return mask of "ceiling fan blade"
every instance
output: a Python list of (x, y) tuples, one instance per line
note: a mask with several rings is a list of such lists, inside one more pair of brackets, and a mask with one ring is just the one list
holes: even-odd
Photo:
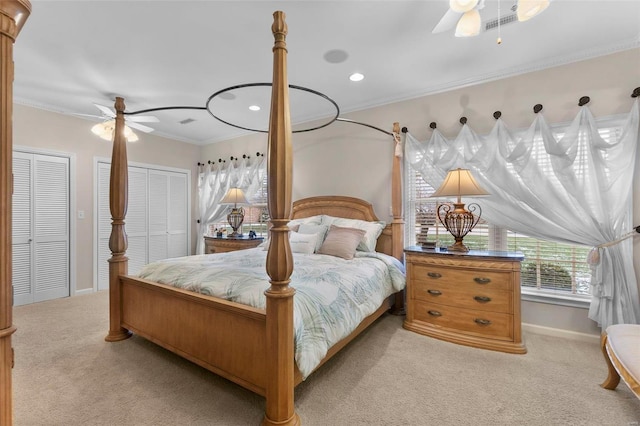
[(80, 117), (86, 117), (98, 119), (103, 120), (106, 118), (103, 116), (94, 115), (90, 114), (74, 113), (70, 113), (70, 115)]
[(432, 31), (433, 34), (438, 33), (446, 31), (451, 29), (455, 27), (457, 23), (463, 14), (454, 11), (449, 8)]
[(125, 118), (131, 122), (138, 122), (136, 123), (145, 122), (149, 123), (152, 122), (159, 122), (158, 118), (154, 116), (146, 116), (130, 115), (126, 115), (127, 118)]
[(140, 124), (133, 122), (125, 120), (127, 126), (131, 127), (131, 128), (139, 130), (143, 132), (148, 133), (152, 132), (155, 130), (153, 128)]
[(106, 116), (110, 118), (114, 118), (116, 114), (115, 113), (112, 109), (106, 106), (101, 105), (97, 104), (93, 104)]

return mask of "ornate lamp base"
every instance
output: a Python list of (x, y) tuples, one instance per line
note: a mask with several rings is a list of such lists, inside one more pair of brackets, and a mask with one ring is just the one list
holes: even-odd
[(244, 218), (244, 209), (241, 207), (234, 207), (231, 212), (227, 216), (227, 220), (233, 231), (232, 233), (228, 234), (228, 237), (238, 237), (243, 235), (237, 231), (241, 226), (243, 222)]
[[(470, 211), (466, 210), (463, 203), (453, 203), (453, 211), (450, 204), (441, 204), (437, 210), (437, 216), (447, 230), (452, 234), (455, 239), (455, 243), (447, 248), (449, 251), (468, 252), (469, 248), (463, 244), (463, 238), (473, 229), (480, 219), (481, 215), (481, 210), (480, 206), (474, 203), (469, 204)], [(478, 213), (477, 216), (473, 214), (477, 209)]]

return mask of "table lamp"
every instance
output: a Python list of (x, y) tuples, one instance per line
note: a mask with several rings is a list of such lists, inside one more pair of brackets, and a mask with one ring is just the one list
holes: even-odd
[[(468, 205), (469, 210), (465, 209), (465, 204), (461, 202), (461, 196), (484, 196), (490, 194), (480, 187), (471, 174), (469, 170), (458, 168), (449, 171), (442, 184), (430, 197), (457, 197), (457, 202), (451, 203), (444, 203), (439, 206), (437, 210), (437, 216), (447, 230), (452, 234), (455, 239), (455, 243), (447, 248), (451, 251), (468, 252), (469, 248), (463, 244), (463, 238), (473, 229), (480, 219), (481, 215), (481, 209), (478, 204), (472, 203)], [(477, 216), (473, 214), (477, 212)]]
[(244, 210), (242, 207), (238, 207), (238, 204), (250, 204), (246, 198), (244, 192), (239, 188), (233, 187), (230, 188), (221, 201), (221, 204), (233, 204), (233, 207), (231, 211), (227, 216), (227, 220), (233, 231), (232, 233), (228, 234), (228, 237), (237, 237), (242, 236), (242, 233), (238, 233), (238, 228), (240, 228), (244, 219)]

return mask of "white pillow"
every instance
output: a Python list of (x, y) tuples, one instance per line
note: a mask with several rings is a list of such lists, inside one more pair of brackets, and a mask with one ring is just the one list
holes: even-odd
[(372, 222), (355, 219), (339, 218), (326, 215), (322, 215), (322, 224), (330, 226), (334, 225), (339, 227), (360, 229), (365, 231), (365, 234), (357, 248), (358, 251), (374, 252), (376, 247), (377, 240), (386, 225), (383, 221)]
[(327, 225), (303, 224), (302, 223), (299, 227), (297, 232), (303, 234), (317, 234), (318, 236), (315, 249), (314, 251), (317, 252), (323, 244), (326, 235), (329, 228)]
[[(290, 220), (287, 225), (291, 231), (297, 232), (300, 225), (303, 224), (312, 224), (319, 225), (321, 222), (322, 215), (313, 216), (299, 219)], [(269, 236), (269, 232), (267, 232), (267, 236), (265, 239), (258, 247), (262, 247), (264, 251), (268, 251), (270, 239)]]
[(299, 253), (312, 254), (314, 253), (319, 234), (304, 234), (291, 231), (289, 239), (290, 245), (292, 253)]
[(318, 215), (314, 216), (302, 218), (290, 220), (287, 225), (291, 228), (295, 228), (297, 225), (306, 224), (313, 224), (317, 225), (321, 224), (322, 219), (322, 215)]

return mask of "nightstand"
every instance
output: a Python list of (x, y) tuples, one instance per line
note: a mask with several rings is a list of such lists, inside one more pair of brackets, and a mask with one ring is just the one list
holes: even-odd
[(246, 237), (229, 238), (225, 237), (217, 237), (205, 236), (205, 254), (227, 252), (252, 248), (256, 247), (265, 240), (261, 237), (252, 238)]
[(438, 249), (424, 249), (418, 245), (404, 249), (407, 268), (407, 315), (403, 325), (407, 329), (421, 334), (464, 345), (516, 354), (526, 354), (526, 348), (522, 341), (520, 303), (520, 264), (524, 257), (520, 252), (470, 251), (466, 253), (442, 251)]

